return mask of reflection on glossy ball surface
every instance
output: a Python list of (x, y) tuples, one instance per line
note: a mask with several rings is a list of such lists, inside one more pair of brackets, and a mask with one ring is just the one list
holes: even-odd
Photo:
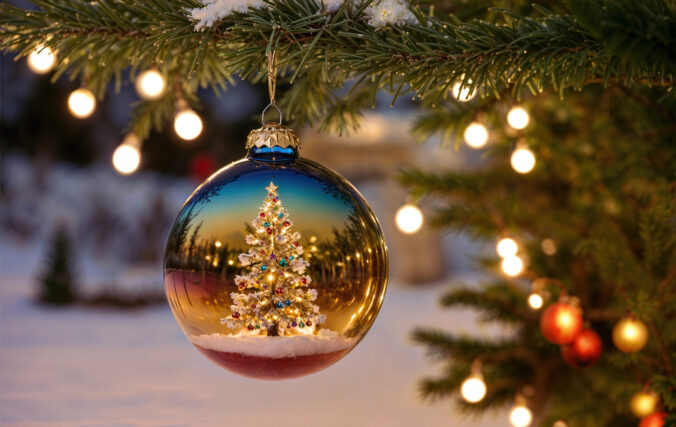
[(383, 301), (387, 279), (387, 252), (378, 221), (358, 191), (342, 177), (314, 162), (297, 158), (294, 150), (286, 150), (292, 154), (273, 157), (251, 155), (220, 170), (199, 187), (186, 202), (172, 227), (165, 250), (164, 271), (165, 289), (170, 306), (180, 326), (197, 349), (213, 361), (231, 371), (254, 378), (279, 379), (296, 377), (316, 372), (338, 361), (360, 341), (373, 323)]

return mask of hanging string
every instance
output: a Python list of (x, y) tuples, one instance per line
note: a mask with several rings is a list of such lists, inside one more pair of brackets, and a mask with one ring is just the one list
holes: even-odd
[(282, 113), (276, 104), (275, 94), (276, 90), (277, 68), (278, 63), (277, 54), (277, 50), (271, 50), (267, 55), (267, 66), (268, 88), (270, 101), (263, 111), (261, 115), (261, 120), (262, 124), (265, 124), (264, 117), (266, 112), (270, 107), (274, 107), (278, 111), (279, 115), (279, 124), (283, 123), (282, 122)]

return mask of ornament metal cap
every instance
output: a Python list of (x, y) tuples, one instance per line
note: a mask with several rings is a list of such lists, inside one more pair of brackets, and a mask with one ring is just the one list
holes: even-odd
[(279, 123), (273, 122), (269, 122), (260, 128), (251, 131), (248, 136), (245, 148), (248, 149), (266, 147), (272, 148), (276, 146), (283, 148), (293, 148), (297, 150), (301, 148), (300, 139), (294, 131)]

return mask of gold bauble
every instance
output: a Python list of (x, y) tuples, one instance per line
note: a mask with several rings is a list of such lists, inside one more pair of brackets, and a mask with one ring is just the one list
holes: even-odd
[(623, 317), (613, 328), (613, 333), (612, 337), (615, 345), (619, 350), (625, 353), (632, 353), (640, 351), (646, 345), (649, 336), (648, 331), (644, 323), (637, 319), (631, 316)]
[(642, 390), (633, 395), (630, 400), (630, 409), (633, 415), (639, 418), (647, 417), (656, 411), (659, 400), (657, 394), (649, 390)]

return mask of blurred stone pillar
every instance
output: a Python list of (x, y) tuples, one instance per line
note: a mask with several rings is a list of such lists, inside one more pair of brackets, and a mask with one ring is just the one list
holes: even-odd
[[(302, 133), (301, 138), (303, 145), (301, 152), (302, 156), (332, 168), (345, 177), (362, 191), (379, 219), (385, 235), (390, 255), (390, 280), (400, 283), (420, 283), (433, 281), (443, 277), (446, 269), (440, 233), (423, 227), (420, 231), (414, 234), (404, 234), (397, 229), (394, 219), (397, 209), (404, 203), (406, 194), (394, 179), (398, 170), (408, 167), (426, 167), (419, 164), (421, 145), (415, 143), (409, 135), (408, 128), (404, 131), (388, 121), (375, 126), (367, 120), (363, 130), (349, 137), (338, 137), (334, 135), (319, 134), (309, 129)], [(378, 120), (385, 120), (382, 116), (378, 116)]]

